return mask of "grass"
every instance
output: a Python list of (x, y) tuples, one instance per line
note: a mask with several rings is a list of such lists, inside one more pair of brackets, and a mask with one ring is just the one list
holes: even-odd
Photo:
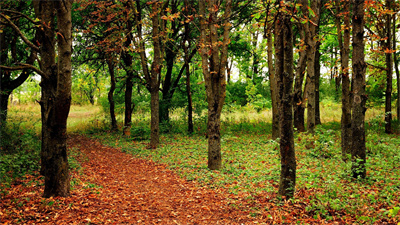
[[(181, 109), (175, 110), (171, 118), (171, 127), (160, 127), (165, 133), (161, 135), (161, 146), (155, 150), (147, 149), (149, 130), (149, 114), (133, 115), (132, 137), (125, 137), (118, 133), (104, 132), (109, 126), (105, 117), (98, 114), (98, 108), (91, 106), (80, 107), (72, 106), (69, 121), (69, 132), (83, 132), (102, 140), (104, 144), (119, 147), (124, 151), (139, 157), (150, 159), (167, 165), (186, 179), (211, 188), (223, 189), (234, 195), (243, 196), (250, 201), (257, 196), (273, 196), (277, 191), (280, 171), (279, 146), (277, 141), (271, 140), (270, 131), (271, 112), (267, 110), (259, 113), (254, 111), (225, 112), (222, 119), (222, 148), (223, 168), (219, 171), (210, 171), (207, 167), (207, 140), (204, 135), (206, 131), (206, 114), (195, 115), (195, 135), (186, 135), (185, 111)], [(314, 136), (304, 133), (295, 133), (295, 143), (297, 162), (297, 182), (294, 202), (305, 204), (306, 212), (318, 218), (331, 219), (336, 216), (351, 217), (358, 223), (373, 223), (377, 221), (400, 221), (400, 178), (400, 141), (396, 134), (388, 135), (383, 133), (383, 110), (377, 108), (369, 109), (366, 114), (367, 178), (363, 180), (355, 180), (350, 177), (350, 163), (341, 161), (340, 144), (340, 104), (322, 101), (321, 112), (323, 124), (318, 127)], [(24, 109), (24, 116), (37, 111), (32, 108)], [(256, 216), (259, 208), (255, 207), (249, 213)], [(10, 113), (12, 118), (16, 114)], [(398, 129), (398, 122), (394, 129)]]

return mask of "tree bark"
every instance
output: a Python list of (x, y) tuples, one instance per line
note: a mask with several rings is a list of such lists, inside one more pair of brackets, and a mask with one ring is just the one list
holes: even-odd
[[(40, 36), (39, 41), (41, 43), (40, 52), (42, 65), (41, 68), (45, 75), (42, 79), (41, 85), (42, 89), (41, 107), (42, 121), (42, 132), (41, 171), (45, 178), (44, 197), (59, 196), (68, 196), (70, 191), (70, 183), (69, 168), (67, 156), (67, 122), (71, 101), (71, 64), (72, 42), (72, 27), (71, 20), (72, 0), (67, 0), (63, 1), (33, 1), (36, 17), (40, 19), (42, 23), (47, 25), (38, 30)], [(58, 55), (55, 48), (56, 40), (56, 27), (54, 13), (57, 15), (57, 45)], [(56, 54), (59, 61), (56, 64)]]
[(308, 8), (309, 4), (308, 0), (302, 0), (302, 11), (305, 17), (311, 18), (313, 23), (307, 21), (304, 25), (305, 33), (305, 43), (307, 47), (307, 84), (306, 88), (307, 96), (307, 129), (310, 133), (314, 133), (316, 122), (315, 114), (316, 102), (315, 94), (316, 90), (315, 63), (316, 42), (315, 38), (316, 32), (316, 28), (314, 24), (318, 24), (321, 4), (321, 0), (316, 0), (311, 2), (310, 8), (314, 11), (315, 15), (312, 17), (310, 17)]
[(355, 178), (366, 178), (366, 170), (365, 166), (366, 158), (365, 131), (364, 125), (366, 108), (365, 104), (367, 99), (365, 92), (365, 80), (366, 64), (364, 60), (364, 50), (365, 46), (363, 38), (364, 32), (364, 0), (353, 0), (353, 14), (352, 19), (353, 35), (352, 34), (353, 43), (353, 83), (352, 127), (352, 176)]
[[(223, 15), (223, 39), (220, 48), (218, 40), (219, 38), (217, 25), (215, 25), (218, 21), (217, 14), (217, 10), (210, 10), (206, 15), (206, 1), (199, 1), (200, 29), (200, 47), (202, 62), (202, 68), (205, 79), (206, 92), (208, 104), (208, 122), (207, 126), (208, 136), (208, 168), (212, 170), (219, 170), (221, 166), (220, 119), (221, 114), (226, 94), (226, 70), (230, 24), (228, 19), (231, 13), (232, 0), (227, 0), (225, 6), (225, 11)], [(218, 6), (216, 0), (209, 0), (207, 8)]]
[[(392, 19), (390, 14), (386, 14), (386, 34), (387, 38), (386, 43), (386, 48), (389, 52), (384, 55), (386, 55), (386, 81), (385, 102), (385, 133), (390, 134), (392, 133), (392, 114), (391, 110), (392, 110), (391, 104), (392, 96), (392, 86), (393, 66), (392, 53), (389, 51), (392, 50), (392, 36), (391, 32), (392, 30), (391, 23)], [(391, 10), (391, 1), (393, 0), (386, 0), (386, 6), (387, 10)]]
[(106, 59), (107, 62), (110, 75), (110, 89), (108, 93), (108, 99), (110, 106), (109, 110), (110, 114), (111, 122), (111, 129), (112, 131), (116, 131), (118, 130), (116, 118), (115, 113), (114, 90), (115, 92), (116, 86), (116, 81), (115, 74), (114, 61), (113, 63), (112, 59)]
[(351, 135), (351, 122), (352, 124), (351, 115), (351, 103), (350, 80), (349, 66), (350, 48), (350, 1), (345, 1), (343, 10), (346, 14), (344, 16), (344, 29), (342, 37), (341, 21), (339, 15), (340, 10), (339, 9), (340, 5), (339, 0), (336, 0), (337, 14), (336, 19), (336, 23), (341, 60), (340, 77), (342, 77), (342, 104), (341, 127), (341, 138), (342, 160), (347, 161), (348, 157), (351, 153), (352, 140)]
[(276, 139), (280, 136), (279, 119), (278, 105), (277, 88), (277, 83), (276, 79), (274, 66), (273, 61), (273, 50), (272, 29), (272, 24), (268, 24), (267, 39), (267, 50), (268, 70), (270, 83), (270, 87), (272, 106), (272, 139)]
[[(292, 113), (293, 105), (292, 101), (293, 79), (293, 38), (291, 18), (290, 14), (284, 13), (279, 10), (277, 19), (275, 23), (275, 37), (276, 71), (279, 101), (280, 125), (280, 147), (281, 169), (279, 188), (278, 195), (283, 196), (291, 197), (294, 195), (296, 180), (296, 162), (294, 144), (294, 135), (292, 119)], [(281, 5), (278, 7), (286, 7)], [(290, 7), (288, 10), (291, 11)]]
[[(160, 75), (162, 66), (161, 59), (161, 48), (159, 26), (159, 15), (158, 11), (160, 7), (160, 2), (151, 2), (152, 14), (152, 21), (153, 53), (153, 61), (151, 65), (151, 70), (149, 70), (148, 65), (148, 61), (145, 53), (146, 51), (145, 45), (142, 34), (142, 18), (141, 14), (142, 12), (140, 2), (139, 0), (134, 1), (130, 0), (131, 9), (135, 12), (135, 23), (137, 30), (137, 37), (138, 41), (134, 43), (139, 51), (139, 52), (142, 69), (146, 82), (146, 88), (150, 91), (151, 99), (151, 134), (149, 148), (153, 149), (158, 147), (159, 143), (159, 99)], [(135, 7), (135, 3), (136, 5), (136, 10)]]
[[(301, 50), (299, 53), (299, 59), (297, 64), (295, 80), (294, 88), (293, 101), (294, 124), (295, 129), (300, 132), (304, 132), (305, 130), (304, 122), (305, 120), (305, 102), (303, 98), (303, 85), (305, 73), (307, 62), (306, 60), (307, 52), (306, 50)], [(298, 26), (300, 35), (301, 42), (305, 42), (305, 35), (304, 30), (302, 25)]]
[(314, 68), (315, 72), (315, 116), (315, 123), (316, 125), (320, 125), (321, 124), (320, 107), (320, 91), (319, 93), (320, 85), (320, 79), (321, 75), (320, 70), (320, 57), (321, 55), (320, 50), (321, 42), (319, 41), (316, 43), (315, 60)]
[[(130, 136), (131, 132), (132, 116), (133, 106), (132, 101), (133, 85), (133, 81), (134, 73), (132, 68), (133, 62), (133, 58), (131, 54), (131, 53), (126, 50), (122, 52), (122, 59), (125, 65), (126, 76), (125, 87), (125, 94), (124, 98), (125, 102), (125, 115), (124, 122), (123, 135), (128, 136)], [(128, 48), (132, 44), (133, 36), (131, 31), (133, 27), (131, 21), (127, 21), (127, 27), (126, 40), (123, 47)]]
[(159, 98), (160, 76), (162, 66), (161, 59), (161, 51), (159, 27), (159, 20), (158, 11), (160, 7), (159, 3), (155, 2), (152, 6), (152, 11), (154, 15), (152, 17), (152, 26), (153, 30), (152, 32), (153, 40), (154, 54), (153, 61), (151, 67), (151, 76), (148, 81), (150, 85), (151, 99), (151, 133), (150, 148), (154, 149), (158, 147), (159, 143)]
[[(396, 52), (393, 52), (393, 59), (395, 67), (396, 76), (397, 86), (397, 120), (400, 121), (400, 116), (399, 118), (400, 112), (400, 75), (398, 58), (397, 57)], [(393, 15), (393, 33), (392, 31), (393, 37), (393, 48), (395, 51), (397, 42), (396, 35), (396, 15), (397, 14)]]
[[(184, 45), (183, 43), (184, 49), (185, 61), (186, 81), (186, 88), (188, 100), (188, 134), (192, 134), (194, 130), (193, 127), (193, 113), (192, 98), (190, 82), (190, 71), (188, 49), (190, 49), (190, 42), (189, 37), (190, 31), (189, 24), (185, 22), (184, 29)], [(186, 10), (188, 10), (189, 5), (189, 1), (185, 0), (184, 2)]]

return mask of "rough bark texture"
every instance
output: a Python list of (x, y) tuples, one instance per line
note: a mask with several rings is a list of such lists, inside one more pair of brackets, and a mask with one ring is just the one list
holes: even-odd
[(110, 106), (109, 110), (110, 114), (111, 124), (111, 130), (114, 131), (118, 130), (116, 118), (115, 113), (114, 90), (115, 92), (116, 86), (115, 70), (114, 61), (113, 63), (112, 59), (108, 59), (107, 61), (110, 77), (110, 89), (108, 93), (108, 99)]
[(152, 18), (152, 27), (153, 29), (152, 34), (153, 40), (154, 54), (153, 61), (151, 67), (151, 76), (148, 82), (150, 83), (151, 101), (151, 133), (150, 148), (157, 148), (159, 144), (159, 96), (160, 76), (162, 64), (161, 55), (161, 48), (159, 28), (159, 20), (158, 11), (160, 7), (160, 3), (154, 3), (152, 6), (152, 13), (154, 14)]
[[(124, 98), (125, 106), (125, 116), (124, 121), (123, 134), (126, 136), (130, 136), (131, 132), (132, 115), (133, 107), (132, 101), (133, 85), (133, 81), (134, 73), (132, 69), (133, 62), (133, 58), (129, 51), (123, 51), (122, 54), (122, 59), (125, 65), (126, 76), (125, 85), (125, 94)], [(133, 27), (131, 21), (127, 21), (127, 29), (126, 40), (124, 44), (124, 48), (129, 48), (132, 42), (133, 36), (131, 31)]]
[(319, 90), (320, 86), (320, 79), (321, 75), (320, 68), (320, 59), (321, 55), (320, 50), (321, 43), (319, 40), (316, 44), (315, 59), (314, 69), (315, 73), (315, 117), (315, 124), (317, 125), (321, 124), (320, 107), (320, 94)]
[(365, 105), (367, 98), (365, 91), (365, 80), (366, 64), (364, 60), (364, 51), (365, 45), (363, 40), (364, 30), (364, 0), (353, 0), (353, 17), (352, 15), (353, 39), (353, 88), (352, 123), (352, 176), (355, 178), (360, 177), (365, 179), (366, 173), (365, 163), (366, 159), (365, 130), (364, 126), (366, 109)]
[[(191, 134), (193, 133), (193, 113), (192, 98), (190, 82), (190, 71), (189, 60), (188, 49), (190, 49), (190, 42), (189, 37), (190, 31), (189, 24), (185, 23), (184, 27), (185, 31), (184, 38), (184, 47), (185, 61), (186, 81), (186, 88), (188, 100), (188, 133)], [(184, 2), (186, 10), (188, 10), (189, 5), (189, 1), (185, 0)]]
[[(400, 121), (400, 116), (399, 118), (400, 112), (400, 75), (398, 59), (395, 51), (393, 54), (393, 59), (395, 68), (397, 84), (397, 120)], [(396, 41), (397, 43), (396, 36), (396, 15), (393, 15), (393, 33), (392, 31), (393, 37), (393, 49), (396, 49)]]
[(267, 56), (268, 64), (268, 70), (270, 83), (270, 87), (272, 106), (272, 139), (276, 139), (280, 136), (279, 121), (278, 104), (277, 89), (277, 85), (275, 73), (275, 70), (273, 62), (273, 50), (272, 29), (272, 25), (270, 24), (269, 23), (268, 28), (269, 28), (267, 32), (267, 52), (268, 58)]
[[(293, 79), (293, 38), (291, 16), (279, 11), (275, 26), (275, 37), (276, 71), (279, 101), (280, 125), (280, 147), (281, 169), (279, 188), (278, 195), (291, 197), (294, 195), (296, 180), (296, 162), (294, 144), (294, 135), (292, 119), (292, 113), (293, 105), (292, 101)], [(284, 7), (281, 4), (280, 7)]]
[(317, 0), (311, 1), (310, 7), (314, 12), (314, 17), (309, 14), (309, 0), (302, 0), (302, 11), (305, 17), (310, 18), (313, 23), (307, 21), (304, 25), (305, 35), (305, 43), (307, 47), (307, 83), (306, 87), (307, 97), (307, 130), (311, 133), (313, 133), (316, 125), (315, 112), (316, 104), (315, 106), (316, 99), (315, 94), (316, 88), (315, 65), (316, 39), (316, 28), (314, 24), (318, 24), (321, 4), (321, 0)]
[[(41, 105), (42, 123), (42, 132), (41, 171), (45, 178), (44, 197), (59, 196), (68, 196), (70, 189), (69, 167), (67, 157), (67, 120), (69, 112), (71, 100), (71, 65), (72, 43), (72, 33), (71, 14), (72, 0), (64, 1), (33, 1), (36, 17), (49, 26), (42, 26), (43, 30), (39, 29), (38, 30), (40, 36), (39, 41), (41, 44), (40, 52), (42, 65), (41, 69), (44, 73), (41, 83), (42, 91)], [(56, 34), (55, 14), (57, 18), (57, 37)], [(56, 54), (56, 43), (57, 45), (58, 54)], [(56, 62), (56, 55), (58, 56), (58, 62)]]
[[(391, 104), (392, 98), (392, 86), (393, 66), (392, 53), (388, 52), (387, 54), (386, 52), (386, 81), (385, 102), (385, 133), (389, 134), (392, 133), (392, 114), (391, 110), (392, 110)], [(386, 43), (386, 49), (391, 50), (392, 48), (392, 37), (391, 30), (392, 32), (391, 21), (391, 15), (389, 14), (387, 15), (386, 16), (386, 34), (387, 38)], [(386, 0), (386, 6), (387, 10), (391, 10), (391, 1), (393, 0)]]
[[(293, 99), (294, 126), (299, 132), (304, 132), (305, 130), (304, 122), (305, 120), (305, 101), (303, 98), (303, 85), (307, 60), (306, 62), (307, 51), (303, 50), (302, 49), (299, 53), (299, 59), (297, 65), (295, 79)], [(305, 40), (305, 35), (304, 30), (302, 25), (298, 26), (300, 35), (300, 40), (304, 42)]]
[(230, 26), (228, 19), (231, 13), (231, 0), (226, 1), (222, 25), (223, 29), (223, 40), (220, 47), (218, 40), (218, 28), (214, 24), (218, 22), (217, 13), (218, 10), (210, 10), (206, 15), (206, 9), (214, 8), (217, 4), (216, 0), (211, 0), (208, 2), (203, 1), (199, 1), (200, 28), (200, 50), (202, 61), (202, 68), (205, 79), (206, 92), (208, 104), (208, 122), (207, 126), (208, 138), (208, 168), (212, 170), (219, 170), (221, 167), (221, 148), (220, 125), (220, 118), (226, 94), (226, 73), (227, 55), (229, 40), (229, 34)]
[(341, 140), (342, 158), (345, 162), (351, 153), (352, 138), (351, 137), (351, 107), (350, 76), (349, 70), (350, 38), (350, 15), (347, 13), (350, 13), (350, 1), (345, 1), (343, 6), (343, 10), (346, 14), (345, 13), (343, 18), (344, 26), (343, 34), (342, 36), (341, 20), (339, 15), (340, 9), (340, 5), (339, 0), (336, 0), (337, 13), (336, 22), (341, 61), (340, 76), (342, 79), (342, 104), (341, 127)]

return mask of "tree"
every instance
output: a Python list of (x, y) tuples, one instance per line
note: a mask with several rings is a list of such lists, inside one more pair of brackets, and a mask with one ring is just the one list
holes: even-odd
[[(200, 31), (200, 43), (199, 41), (201, 60), (202, 58), (202, 69), (205, 80), (206, 91), (208, 106), (208, 121), (207, 125), (208, 143), (208, 168), (212, 170), (219, 170), (221, 167), (221, 155), (220, 118), (226, 94), (226, 69), (230, 26), (229, 19), (231, 12), (231, 0), (226, 1), (222, 20), (218, 21), (218, 13), (222, 5), (218, 4), (216, 0), (210, 0), (209, 2), (201, 1), (199, 3)], [(222, 37), (222, 41), (218, 41), (219, 37), (218, 32), (219, 22), (222, 22), (223, 32)], [(206, 8), (208, 9), (208, 13), (206, 12)]]
[(308, 0), (302, 0), (302, 11), (306, 21), (304, 24), (305, 39), (305, 43), (307, 47), (307, 79), (306, 83), (307, 101), (307, 128), (309, 132), (313, 133), (315, 128), (316, 122), (315, 114), (316, 110), (316, 98), (315, 94), (316, 90), (315, 61), (315, 55), (317, 45), (315, 37), (317, 33), (316, 31), (319, 23), (321, 3), (321, 0), (311, 1), (310, 6)]
[[(12, 1), (1, 1), (0, 6), (1, 29), (0, 36), (0, 74), (1, 78), (0, 83), (0, 123), (2, 127), (6, 124), (9, 98), (12, 92), (26, 81), (32, 73), (32, 69), (30, 69), (36, 60), (36, 56), (38, 49), (33, 43), (36, 43), (35, 29), (30, 29), (32, 25), (36, 25), (39, 24), (28, 16), (31, 12), (26, 2), (22, 1), (10, 2)], [(15, 71), (19, 71), (22, 70), (17, 76)]]
[[(336, 16), (336, 26), (337, 30), (340, 53), (341, 66), (340, 70), (342, 81), (342, 105), (341, 128), (341, 137), (342, 159), (347, 161), (347, 157), (351, 152), (351, 112), (350, 77), (349, 68), (350, 46), (350, 0), (345, 1), (343, 7), (343, 13), (340, 13), (340, 4), (339, 0), (336, 0), (335, 3), (337, 11)], [(343, 16), (344, 27), (342, 28), (341, 16)]]
[(279, 101), (280, 125), (280, 147), (281, 171), (278, 194), (282, 196), (286, 196), (290, 197), (294, 195), (296, 180), (296, 162), (294, 144), (294, 136), (292, 114), (293, 105), (292, 101), (293, 83), (293, 38), (291, 16), (291, 7), (292, 1), (286, 1), (286, 3), (281, 2), (279, 6), (279, 10), (275, 24), (275, 44), (276, 72)]
[[(395, 35), (391, 33), (392, 29), (392, 24), (391, 26), (392, 19), (392, 15), (389, 13), (387, 13), (386, 18), (386, 27), (385, 25), (387, 39), (386, 40), (385, 47), (386, 75), (386, 80), (385, 103), (385, 133), (389, 133), (388, 134), (392, 133), (392, 114), (391, 110), (392, 94), (393, 64), (392, 53), (392, 35)], [(391, 10), (391, 4), (392, 0), (386, 0), (386, 8), (387, 10)]]
[(273, 21), (268, 21), (273, 19), (271, 8), (273, 4), (268, 2), (265, 6), (266, 12), (266, 17), (264, 31), (264, 36), (267, 40), (267, 57), (268, 71), (270, 83), (270, 88), (272, 107), (272, 139), (276, 139), (280, 136), (279, 124), (278, 101), (277, 87), (275, 71), (273, 60), (273, 41), (272, 37), (274, 24)]
[(353, 32), (352, 36), (353, 42), (352, 44), (353, 48), (353, 58), (352, 62), (353, 76), (353, 94), (352, 117), (352, 175), (355, 179), (359, 177), (364, 178), (366, 177), (366, 170), (365, 166), (366, 158), (365, 133), (364, 123), (365, 121), (366, 103), (367, 97), (365, 93), (365, 80), (366, 64), (364, 60), (364, 50), (365, 46), (363, 38), (364, 38), (364, 0), (353, 0), (353, 9), (352, 22)]

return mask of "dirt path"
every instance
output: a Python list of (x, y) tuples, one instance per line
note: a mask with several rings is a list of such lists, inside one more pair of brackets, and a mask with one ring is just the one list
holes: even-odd
[(34, 176), (27, 177), (31, 182), (16, 183), (0, 204), (5, 209), (0, 211), (0, 223), (9, 224), (22, 223), (31, 224), (35, 223), (54, 224), (247, 224), (252, 223), (251, 218), (246, 212), (234, 208), (222, 194), (210, 189), (199, 187), (194, 184), (183, 179), (163, 165), (160, 165), (148, 160), (138, 159), (117, 149), (104, 146), (99, 142), (83, 136), (74, 136), (69, 139), (69, 147), (84, 153), (78, 157), (83, 169), (71, 174), (74, 183), (70, 197), (44, 199), (39, 197), (43, 190), (42, 181)]
[(85, 201), (92, 210), (83, 215), (95, 222), (102, 222), (107, 221), (121, 223), (141, 223), (150, 224), (154, 223), (169, 224), (230, 224), (246, 222), (247, 213), (233, 211), (224, 197), (209, 189), (196, 187), (193, 183), (188, 182), (181, 178), (163, 165), (158, 165), (151, 161), (135, 158), (114, 148), (105, 147), (98, 142), (81, 136), (70, 140), (70, 146), (79, 148), (89, 160), (83, 164), (85, 177), (90, 182), (104, 187), (99, 190), (102, 194), (89, 196)]

